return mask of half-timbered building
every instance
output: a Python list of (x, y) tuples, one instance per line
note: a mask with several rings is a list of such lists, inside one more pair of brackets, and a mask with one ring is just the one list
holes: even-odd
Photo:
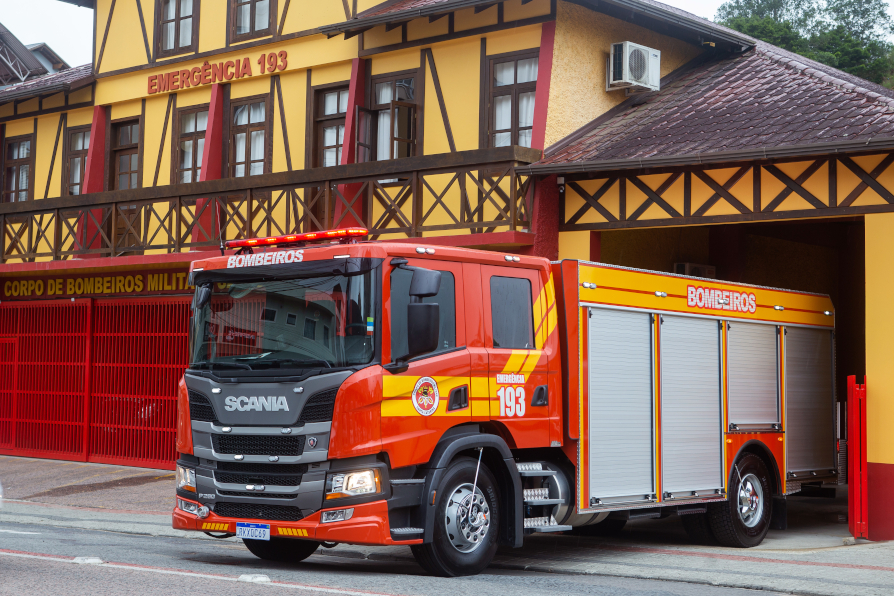
[(894, 369), (889, 365), (894, 325), (888, 306), (894, 267), (894, 92), (652, 0), (63, 0), (94, 12), (92, 64), (36, 74), (0, 89), (0, 453), (171, 468), (174, 456), (175, 384), (185, 366), (190, 290), (185, 273), (190, 261), (228, 240), (362, 224), (374, 238), (481, 248), (560, 259), (573, 258), (829, 294), (836, 306), (838, 400), (845, 400), (846, 375), (868, 375), (869, 530), (876, 537), (894, 537), (894, 517), (884, 498), (894, 481), (894, 440), (885, 429), (894, 419)]

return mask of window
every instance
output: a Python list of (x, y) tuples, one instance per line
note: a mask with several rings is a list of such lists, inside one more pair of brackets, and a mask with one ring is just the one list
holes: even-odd
[(275, 0), (232, 0), (232, 41), (242, 41), (271, 34), (273, 29), (272, 18), (276, 11)]
[(492, 326), (493, 330), (493, 348), (524, 349), (531, 349), (535, 348), (533, 333), (533, 315), (531, 282), (526, 279), (493, 276), (490, 281)]
[[(403, 74), (386, 78), (375, 78), (372, 83), (372, 98), (369, 110), (364, 110), (371, 118), (371, 122), (358, 127), (358, 134), (365, 134), (367, 138), (358, 143), (358, 162), (373, 160), (380, 161), (416, 155), (416, 76)], [(367, 147), (372, 155), (365, 154)], [(370, 137), (374, 137), (374, 143), (369, 142)]]
[(316, 146), (315, 158), (313, 167), (331, 167), (341, 164), (346, 114), (348, 105), (348, 88), (343, 88), (318, 91), (315, 112), (316, 132), (315, 130)]
[(33, 165), (32, 136), (11, 138), (6, 141), (3, 154), (4, 162), (2, 202), (17, 202), (29, 200), (31, 196)]
[(261, 320), (269, 322), (275, 322), (277, 313), (276, 309), (270, 309), (266, 308), (262, 310)]
[(65, 170), (63, 177), (65, 181), (64, 188), (64, 194), (76, 196), (82, 194), (82, 187), (86, 170), (86, 163), (90, 140), (90, 126), (68, 129), (68, 140), (66, 146)]
[(529, 53), (491, 59), (490, 68), (490, 84), (488, 108), (488, 132), (490, 147), (498, 147), (516, 145), (530, 147), (533, 123), (538, 65), (538, 56)]
[(316, 321), (310, 318), (306, 318), (304, 324), (304, 329), (303, 333), (304, 337), (311, 340), (315, 339)]
[(297, 321), (297, 315), (293, 313), (289, 313), (286, 320), (286, 324), (291, 326), (295, 326)]
[(230, 177), (243, 177), (263, 174), (269, 171), (268, 162), (268, 153), (266, 142), (268, 134), (267, 107), (267, 99), (252, 98), (233, 105), (232, 109), (230, 153)]
[(140, 125), (138, 120), (118, 123), (114, 126), (113, 147), (113, 159), (114, 167), (111, 188), (115, 190), (140, 188), (139, 163), (139, 153)]
[[(407, 306), (410, 301), (409, 290), (413, 272), (402, 269), (394, 269), (391, 274), (391, 319), (392, 339), (391, 352), (392, 360), (407, 353), (408, 349), (407, 334)], [(439, 303), (439, 333), (438, 346), (434, 353), (456, 348), (456, 318), (455, 295), (455, 280), (452, 273), (445, 271), (441, 271), (441, 280), (439, 292), (436, 296), (422, 299), (424, 303)]]
[(330, 330), (328, 326), (323, 326), (323, 342), (324, 346), (330, 349), (331, 349), (330, 338)]
[(198, 16), (199, 0), (158, 0), (158, 7), (159, 23), (157, 29), (157, 57), (170, 56), (195, 51), (198, 34)]
[(208, 109), (205, 107), (185, 109), (179, 113), (179, 135), (175, 141), (175, 148), (177, 157), (174, 183), (189, 183), (199, 181), (200, 177), (205, 135), (208, 119)]

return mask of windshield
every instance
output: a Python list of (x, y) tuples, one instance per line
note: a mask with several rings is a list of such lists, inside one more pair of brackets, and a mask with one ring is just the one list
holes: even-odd
[(238, 277), (223, 278), (213, 285), (215, 290), (207, 304), (195, 309), (190, 332), (190, 368), (198, 370), (230, 371), (236, 370), (266, 372), (275, 376), (302, 374), (309, 369), (346, 367), (368, 364), (374, 360), (377, 345), (375, 320), (378, 297), (377, 284), (379, 268), (351, 267), (351, 263), (343, 262), (324, 271), (318, 265), (304, 272), (300, 266), (293, 267), (288, 280), (262, 274), (265, 268), (258, 267), (254, 281), (246, 280), (248, 271), (243, 270)]

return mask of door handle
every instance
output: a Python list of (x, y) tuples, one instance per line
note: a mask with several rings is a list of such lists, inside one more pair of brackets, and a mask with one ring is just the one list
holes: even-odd
[(449, 395), (447, 411), (452, 411), (462, 409), (468, 407), (468, 386), (463, 386), (452, 389)]
[(546, 385), (541, 385), (536, 388), (532, 397), (531, 406), (547, 406), (549, 402), (548, 399), (548, 389)]

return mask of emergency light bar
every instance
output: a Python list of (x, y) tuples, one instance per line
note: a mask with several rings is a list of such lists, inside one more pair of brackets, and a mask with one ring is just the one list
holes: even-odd
[(341, 229), (279, 236), (226, 241), (225, 245), (227, 249), (236, 248), (251, 248), (284, 244), (288, 244), (318, 240), (334, 240), (366, 236), (370, 233), (364, 228), (346, 228)]

